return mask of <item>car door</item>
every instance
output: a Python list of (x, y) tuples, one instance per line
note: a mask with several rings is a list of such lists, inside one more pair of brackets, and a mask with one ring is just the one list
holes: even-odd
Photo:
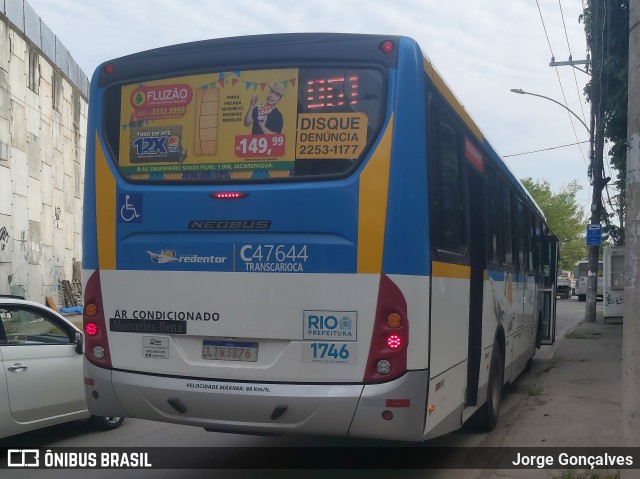
[[(4, 367), (0, 367), (0, 438), (13, 433), (14, 422), (11, 417), (10, 412), (8, 398), (8, 393), (5, 376), (5, 371)], [(3, 340), (2, 323), (0, 320), (0, 366), (2, 366), (2, 350)]]
[(76, 352), (75, 337), (76, 330), (68, 323), (47, 310), (30, 305), (11, 304), (0, 306), (0, 312), (4, 333), (4, 338), (0, 338), (0, 356), (2, 360), (3, 374), (6, 378), (9, 411), (14, 423), (24, 426), (24, 430), (32, 429), (42, 422), (49, 424), (74, 419), (73, 415), (82, 415), (86, 410), (83, 385), (82, 356)]

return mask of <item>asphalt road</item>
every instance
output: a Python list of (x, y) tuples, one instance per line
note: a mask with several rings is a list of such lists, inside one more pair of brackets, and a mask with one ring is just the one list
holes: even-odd
[[(289, 436), (279, 437), (261, 437), (207, 432), (200, 428), (153, 422), (128, 418), (120, 429), (107, 432), (93, 432), (85, 421), (78, 421), (0, 440), (0, 447), (18, 448), (33, 447), (122, 447), (136, 450), (147, 447), (165, 447), (204, 448), (237, 447), (231, 453), (237, 455), (238, 463), (251, 462), (251, 449), (241, 450), (246, 447), (286, 447), (295, 455), (295, 447), (317, 447), (369, 446), (390, 448), (389, 460), (392, 465), (394, 460), (391, 446), (399, 444), (380, 441)], [(357, 477), (366, 473), (366, 478), (388, 477), (390, 471), (290, 471), (216, 470), (213, 476), (210, 470), (154, 470), (12, 470), (2, 471), (2, 479), (64, 479), (75, 478), (90, 479), (99, 478), (112, 479), (130, 477), (141, 479), (180, 477), (185, 479), (202, 478), (250, 477), (254, 476), (286, 478), (313, 477)], [(467, 427), (418, 447), (434, 447), (443, 446), (470, 447), (499, 445), (506, 435), (523, 399), (517, 384), (507, 388), (503, 398), (500, 421), (497, 428), (490, 433), (481, 433)], [(567, 300), (558, 300), (556, 337), (560, 337), (577, 325), (584, 317), (585, 303), (581, 303), (574, 297)], [(552, 347), (543, 347), (536, 355), (532, 371), (522, 376), (517, 383), (534, 384), (554, 352)], [(429, 477), (439, 479), (477, 477), (472, 471), (441, 470), (428, 472)], [(425, 477), (425, 471), (415, 470), (397, 470), (393, 475), (397, 477)], [(323, 454), (323, 450), (318, 448), (318, 454)]]

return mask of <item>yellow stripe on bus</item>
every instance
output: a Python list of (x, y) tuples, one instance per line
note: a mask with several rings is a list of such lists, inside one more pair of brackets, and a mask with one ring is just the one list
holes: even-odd
[(115, 232), (116, 210), (116, 186), (114, 177), (109, 167), (98, 136), (96, 133), (95, 143), (96, 147), (95, 169), (96, 219), (99, 269), (104, 270), (116, 270), (116, 236)]
[(377, 147), (373, 153), (360, 178), (358, 229), (358, 242), (357, 273), (362, 274), (379, 274), (382, 270), (382, 264), (389, 184), (389, 176), (391, 156), (391, 143), (394, 118), (392, 114), (388, 125)]
[(434, 261), (432, 264), (432, 277), (437, 277), (459, 279), (470, 279), (471, 273), (471, 268), (468, 266), (446, 263), (438, 262)]

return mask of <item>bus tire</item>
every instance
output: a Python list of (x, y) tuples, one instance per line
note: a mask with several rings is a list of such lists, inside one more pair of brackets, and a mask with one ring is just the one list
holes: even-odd
[(528, 373), (532, 370), (533, 366), (533, 356), (529, 358), (525, 364), (524, 370), (523, 371), (524, 373)]
[(541, 348), (542, 344), (542, 314), (540, 313), (538, 318), (536, 334), (535, 346), (538, 350)]
[(502, 395), (504, 376), (504, 362), (498, 341), (496, 339), (493, 346), (489, 376), (487, 396), (486, 402), (479, 411), (478, 426), (485, 431), (490, 431), (494, 429), (498, 420)]

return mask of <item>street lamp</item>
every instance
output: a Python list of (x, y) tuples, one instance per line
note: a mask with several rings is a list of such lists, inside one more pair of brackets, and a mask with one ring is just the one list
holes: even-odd
[(579, 120), (580, 122), (585, 128), (589, 134), (591, 133), (590, 129), (582, 119), (575, 113), (563, 104), (551, 98), (542, 95), (529, 92), (525, 91), (521, 89), (511, 89), (510, 91), (514, 93), (525, 95), (529, 95), (539, 97), (553, 102), (560, 106), (566, 110)]
[[(591, 225), (600, 225), (601, 219), (601, 200), (602, 190), (606, 183), (602, 178), (602, 167), (601, 156), (596, 157), (594, 153), (594, 136), (591, 130), (579, 116), (563, 104), (551, 98), (519, 89), (511, 89), (510, 91), (514, 93), (539, 97), (553, 102), (566, 110), (580, 121), (590, 135), (590, 159), (592, 167), (593, 177), (593, 184)], [(598, 265), (600, 248), (599, 245), (589, 245), (589, 275), (587, 279), (587, 288), (585, 312), (585, 322), (596, 322), (597, 281), (597, 277), (599, 269)]]

